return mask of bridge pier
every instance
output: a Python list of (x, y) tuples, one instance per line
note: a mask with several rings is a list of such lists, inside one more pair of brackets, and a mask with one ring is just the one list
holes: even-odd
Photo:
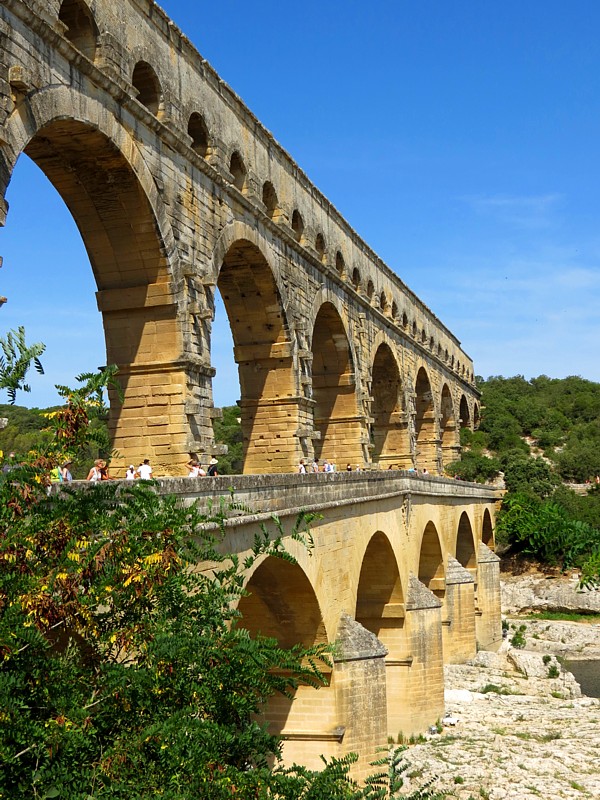
[(480, 541), (477, 553), (477, 567), (479, 577), (477, 587), (477, 601), (476, 630), (477, 648), (481, 650), (497, 650), (502, 642), (500, 582), (500, 558), (484, 544)]
[(467, 660), (474, 657), (476, 652), (474, 579), (470, 572), (466, 569), (453, 557), (449, 555), (446, 579), (445, 612), (447, 626), (443, 627), (445, 632), (444, 645), (444, 664), (450, 664), (463, 663)]

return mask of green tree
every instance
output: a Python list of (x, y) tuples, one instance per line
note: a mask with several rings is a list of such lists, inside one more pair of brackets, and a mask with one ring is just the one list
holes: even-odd
[(39, 374), (43, 374), (43, 368), (39, 358), (45, 350), (45, 345), (38, 343), (29, 346), (26, 344), (24, 327), (20, 326), (16, 331), (9, 331), (5, 337), (0, 337), (0, 390), (6, 390), (11, 404), (15, 402), (17, 391), (30, 392), (30, 386), (25, 381), (32, 362)]

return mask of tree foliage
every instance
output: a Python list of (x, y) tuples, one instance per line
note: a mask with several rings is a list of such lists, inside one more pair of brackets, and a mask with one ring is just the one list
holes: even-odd
[(21, 326), (15, 331), (9, 331), (5, 337), (0, 337), (0, 390), (6, 390), (11, 404), (15, 402), (17, 391), (30, 392), (31, 388), (26, 382), (26, 377), (32, 363), (37, 371), (42, 375), (44, 371), (39, 357), (43, 354), (46, 346), (41, 343), (26, 345), (25, 328)]

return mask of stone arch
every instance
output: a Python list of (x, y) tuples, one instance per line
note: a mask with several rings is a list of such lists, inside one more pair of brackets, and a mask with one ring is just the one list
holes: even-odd
[(478, 430), (480, 423), (480, 409), (479, 404), (475, 402), (473, 409), (473, 429)]
[[(109, 423), (113, 446), (129, 460), (149, 456), (158, 470), (187, 460), (184, 366), (174, 367), (184, 349), (172, 288), (177, 269), (173, 233), (150, 171), (130, 137), (98, 101), (83, 96), (74, 98), (69, 87), (47, 89), (30, 97), (28, 115), (13, 113), (4, 130), (11, 145), (5, 178), (10, 178), (19, 154), (23, 151), (39, 166), (62, 197), (77, 224), (87, 251), (98, 290), (97, 299), (103, 320), (108, 362), (117, 364), (124, 393), (124, 403), (112, 402)], [(181, 430), (180, 436), (173, 435), (167, 465), (155, 437), (171, 437), (169, 423), (147, 430), (148, 402)], [(161, 389), (175, 380), (184, 387), (179, 397), (167, 398)], [(118, 469), (122, 460), (116, 457), (114, 464)], [(161, 327), (159, 347), (156, 327)], [(146, 431), (143, 437), (131, 431)]]
[(304, 223), (303, 218), (299, 210), (297, 208), (293, 210), (291, 224), (294, 236), (297, 242), (301, 242), (303, 237), (304, 229)]
[(240, 153), (238, 150), (234, 150), (231, 155), (229, 162), (229, 171), (233, 179), (233, 185), (241, 192), (245, 191), (246, 187), (248, 170)]
[(427, 372), (423, 366), (418, 371), (415, 386), (415, 413), (416, 461), (418, 468), (425, 469), (431, 472), (437, 471), (437, 449), (438, 441), (436, 428), (435, 409), (431, 384)]
[(395, 300), (392, 302), (391, 311), (391, 316), (394, 321), (398, 321), (398, 314), (399, 314), (397, 302)]
[(494, 530), (491, 515), (489, 509), (485, 509), (483, 514), (482, 527), (481, 541), (492, 550), (494, 549)]
[(466, 396), (463, 394), (460, 399), (459, 413), (460, 419), (460, 428), (471, 428), (471, 417), (468, 402)]
[(468, 569), (474, 575), (476, 574), (477, 560), (477, 556), (473, 531), (471, 523), (467, 512), (462, 512), (457, 529), (456, 546), (456, 558), (462, 566)]
[[(262, 635), (276, 639), (282, 648), (289, 648), (298, 643), (306, 647), (327, 643), (327, 636), (320, 605), (310, 581), (300, 566), (274, 557), (268, 557), (256, 568), (246, 586), (248, 595), (240, 599), (238, 607), (241, 617), (237, 626), (246, 628), (252, 636)], [(301, 685), (287, 697), (278, 693), (270, 698), (263, 712), (264, 721), (268, 721), (271, 734), (284, 734), (286, 760), (306, 761), (307, 755), (313, 756), (316, 763), (323, 748), (323, 737), (340, 722), (336, 719), (335, 690), (328, 680), (318, 691), (313, 686)], [(314, 753), (306, 746), (311, 739), (315, 740)], [(329, 678), (329, 669), (323, 668), (324, 675)], [(318, 702), (319, 715), (313, 712)]]
[(361, 462), (363, 458), (361, 447), (361, 423), (358, 413), (355, 361), (346, 329), (339, 312), (332, 302), (326, 301), (321, 304), (315, 317), (312, 336), (312, 396), (314, 403), (314, 429), (321, 437), (315, 440), (315, 457), (333, 461), (338, 465)]
[[(217, 283), (227, 314), (234, 344), (234, 357), (238, 367), (241, 394), (240, 407), (245, 474), (291, 471), (297, 460), (295, 432), (298, 426), (290, 399), (296, 395), (292, 348), (285, 309), (276, 278), (265, 252), (258, 245), (258, 237), (254, 234), (233, 239), (231, 231), (229, 236), (220, 240), (214, 256), (218, 273)], [(240, 224), (234, 227), (239, 234), (247, 228)]]
[(383, 289), (379, 295), (379, 307), (382, 313), (387, 313), (389, 308), (389, 302), (386, 293)]
[(321, 263), (325, 263), (327, 255), (326, 254), (326, 244), (324, 236), (322, 233), (318, 233), (316, 237), (315, 244), (315, 249)]
[(375, 289), (373, 281), (370, 278), (367, 283), (366, 294), (369, 301), (370, 302), (372, 302), (374, 297)]
[(352, 272), (351, 282), (354, 289), (358, 292), (360, 292), (362, 284), (361, 274), (358, 268), (356, 266)]
[(445, 592), (445, 567), (442, 553), (441, 544), (438, 532), (433, 522), (429, 521), (424, 529), (420, 547), (418, 576), (419, 580), (439, 598), (443, 600)]
[(371, 395), (373, 399), (371, 413), (373, 419), (371, 441), (373, 449), (372, 460), (382, 468), (393, 468), (400, 469), (409, 468), (412, 464), (408, 423), (404, 401), (404, 395), (399, 367), (390, 346), (383, 342), (377, 349), (373, 363), (371, 375)]
[(454, 405), (448, 384), (444, 383), (442, 390), (440, 408), (441, 413), (440, 420), (440, 428), (442, 459), (442, 465), (445, 466), (458, 458), (460, 451), (460, 443), (458, 435), (458, 428), (454, 409)]
[(66, 26), (65, 37), (84, 55), (90, 60), (94, 62), (98, 40), (98, 29), (93, 15), (87, 4), (81, 0), (63, 0), (59, 12), (58, 20)]
[(154, 115), (159, 117), (163, 109), (163, 94), (161, 85), (157, 74), (153, 67), (146, 61), (141, 60), (137, 62), (132, 73), (131, 82), (134, 87), (137, 91), (137, 99), (143, 105)]
[(340, 250), (336, 251), (335, 265), (336, 271), (340, 277), (344, 277), (345, 273), (345, 261), (343, 256)]
[(383, 532), (378, 531), (371, 537), (363, 557), (357, 590), (355, 619), (379, 638), (387, 646), (386, 640), (398, 633), (397, 628), (403, 629), (404, 623), (404, 595), (395, 554), (388, 538)]
[(275, 221), (280, 216), (279, 202), (277, 194), (273, 184), (269, 181), (264, 181), (262, 189), (262, 201), (265, 207), (266, 213), (269, 218)]
[(202, 158), (206, 158), (209, 152), (209, 143), (210, 145), (209, 132), (204, 117), (198, 112), (193, 112), (189, 118), (187, 131), (192, 140), (191, 148)]

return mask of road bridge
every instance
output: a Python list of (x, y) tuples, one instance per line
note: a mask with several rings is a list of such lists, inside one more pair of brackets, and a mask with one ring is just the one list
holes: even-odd
[[(249, 514), (230, 519), (223, 550), (248, 555), (262, 523), (277, 533), (270, 516), (276, 513), (283, 525), (285, 548), (296, 557), (296, 566), (272, 557), (258, 561), (248, 578), (249, 595), (240, 602), (245, 627), (275, 637), (283, 645), (338, 642), (338, 648), (326, 688), (299, 687), (293, 700), (275, 697), (264, 713), (274, 731), (285, 736), (285, 758), (318, 768), (320, 754), (340, 756), (351, 751), (360, 753), (357, 773), (366, 775), (377, 748), (391, 737), (421, 733), (444, 714), (444, 663), (461, 663), (475, 656), (477, 649), (496, 649), (501, 641), (499, 559), (494, 553), (493, 519), (499, 492), (487, 486), (387, 470), (357, 473), (247, 476), (166, 480), (164, 489), (204, 505), (234, 491), (235, 502), (247, 506)], [(290, 536), (300, 509), (319, 514), (311, 526), (315, 546), (309, 551)]]
[(0, 225), (11, 224), (4, 196), (19, 156), (25, 152), (45, 173), (70, 209), (90, 257), (106, 339), (107, 363), (118, 364), (125, 402), (112, 403), (110, 425), (120, 466), (149, 457), (158, 469), (181, 475), (190, 455), (211, 456), (223, 449), (214, 438), (212, 331), (216, 291), (222, 295), (232, 333), (239, 374), (245, 474), (290, 472), (301, 457), (329, 458), (341, 465), (419, 466), (437, 474), (460, 453), (459, 428), (476, 426), (480, 412), (472, 361), (442, 322), (366, 244), (157, 5), (148, 0), (4, 0), (0, 6)]

